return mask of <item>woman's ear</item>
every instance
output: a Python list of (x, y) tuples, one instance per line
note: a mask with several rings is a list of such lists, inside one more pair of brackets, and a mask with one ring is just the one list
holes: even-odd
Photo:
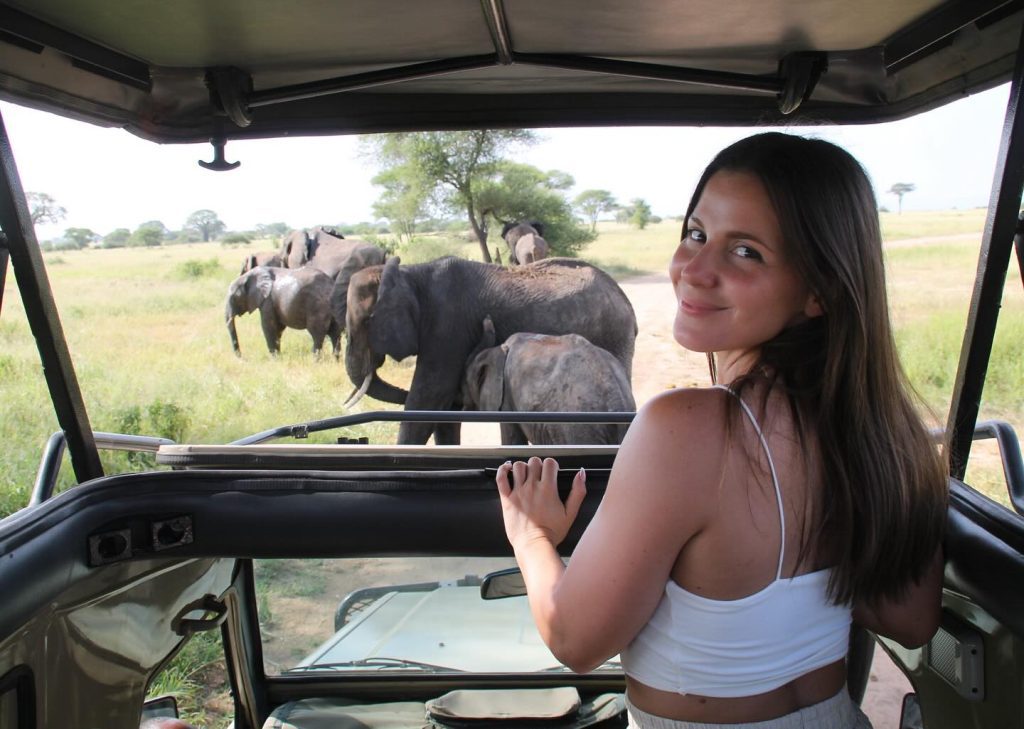
[(803, 314), (809, 319), (810, 319), (822, 316), (825, 313), (818, 297), (813, 293), (808, 295)]

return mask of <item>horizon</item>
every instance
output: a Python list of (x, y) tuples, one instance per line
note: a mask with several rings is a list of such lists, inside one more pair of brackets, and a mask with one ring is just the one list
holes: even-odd
[[(39, 241), (60, 238), (68, 227), (87, 228), (102, 236), (118, 228), (133, 230), (145, 221), (160, 220), (169, 230), (179, 230), (192, 211), (212, 209), (231, 231), (248, 231), (260, 224), (283, 222), (291, 228), (376, 222), (371, 206), (382, 190), (369, 182), (378, 169), (361, 154), (358, 135), (229, 141), (225, 158), (243, 163), (235, 170), (218, 174), (199, 167), (198, 160), (213, 157), (210, 144), (158, 145), (121, 130), (101, 127), (0, 101), (0, 109), (25, 191), (48, 193), (68, 214), (60, 223), (36, 226)], [(863, 164), (872, 181), (879, 207), (895, 210), (898, 198), (886, 191), (898, 182), (914, 184), (916, 189), (903, 197), (903, 211), (970, 209), (988, 206), (1009, 86), (1005, 84), (905, 120), (872, 125), (762, 127), (623, 127), (536, 129), (540, 142), (509, 157), (542, 169), (566, 171), (576, 181), (569, 198), (586, 189), (608, 189), (621, 205), (642, 197), (661, 218), (680, 216), (701, 171), (717, 150), (753, 131), (780, 130), (824, 138), (846, 148)], [(951, 129), (972, 129), (973, 134), (950, 134)], [(951, 137), (962, 142), (952, 149), (947, 142)]]

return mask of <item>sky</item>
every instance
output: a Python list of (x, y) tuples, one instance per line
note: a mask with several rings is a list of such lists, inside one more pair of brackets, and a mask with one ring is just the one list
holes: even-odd
[[(159, 220), (169, 229), (180, 229), (192, 211), (213, 209), (230, 230), (250, 230), (261, 223), (283, 222), (294, 228), (373, 220), (372, 205), (382, 190), (370, 183), (377, 169), (361, 152), (357, 137), (314, 137), (228, 142), (225, 159), (242, 162), (239, 168), (224, 173), (202, 169), (196, 162), (213, 158), (211, 145), (157, 145), (119, 129), (108, 129), (0, 101), (0, 108), (24, 190), (50, 194), (68, 213), (60, 224), (38, 226), (37, 236), (41, 241), (60, 236), (67, 227), (89, 228), (102, 236), (121, 226), (133, 230), (144, 221)], [(917, 186), (903, 198), (903, 210), (961, 209), (987, 206), (1008, 92), (1007, 84), (906, 120), (876, 125), (836, 127), (793, 127), (793, 132), (826, 138), (843, 146), (862, 162), (873, 182), (880, 205), (895, 209), (898, 199), (886, 191), (899, 181)], [(541, 129), (539, 144), (519, 151), (517, 159), (542, 169), (567, 171), (575, 180), (572, 196), (585, 189), (608, 189), (621, 204), (643, 197), (658, 216), (681, 215), (702, 169), (720, 148), (752, 132), (748, 128), (638, 128)]]

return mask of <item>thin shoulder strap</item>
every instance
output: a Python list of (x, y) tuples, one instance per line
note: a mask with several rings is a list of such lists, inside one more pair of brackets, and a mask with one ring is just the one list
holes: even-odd
[(725, 390), (735, 397), (748, 417), (756, 432), (761, 444), (769, 465), (773, 484), (775, 491), (779, 516), (781, 534), (779, 556), (777, 569), (776, 580), (781, 579), (783, 567), (785, 539), (785, 520), (780, 487), (775, 466), (766, 439), (756, 418), (750, 408), (737, 393), (725, 385), (716, 384), (714, 387)]

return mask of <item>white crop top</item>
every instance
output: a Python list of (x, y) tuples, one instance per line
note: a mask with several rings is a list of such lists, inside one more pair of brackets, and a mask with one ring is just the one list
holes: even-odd
[(625, 673), (643, 684), (664, 691), (718, 697), (752, 696), (775, 689), (811, 671), (841, 659), (847, 654), (851, 614), (850, 606), (834, 605), (827, 598), (828, 569), (783, 579), (785, 520), (778, 480), (767, 442), (754, 415), (742, 398), (738, 400), (756, 431), (768, 461), (775, 490), (783, 538), (775, 580), (760, 591), (737, 600), (713, 600), (689, 592), (670, 579), (654, 615), (620, 656)]

